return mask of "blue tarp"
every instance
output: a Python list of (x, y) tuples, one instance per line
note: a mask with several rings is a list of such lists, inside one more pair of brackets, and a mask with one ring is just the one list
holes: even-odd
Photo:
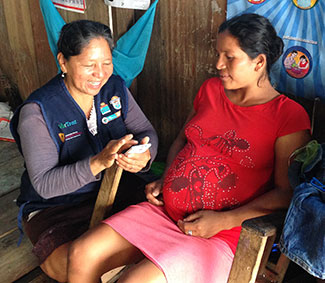
[[(136, 76), (142, 71), (150, 41), (156, 8), (158, 0), (156, 0), (149, 8), (143, 16), (117, 41), (116, 46), (112, 52), (114, 68), (114, 74), (116, 74), (123, 78), (127, 86), (129, 87)], [(51, 0), (40, 0), (40, 6), (43, 16), (49, 44), (56, 61), (57, 50), (57, 41), (62, 27), (65, 23), (61, 16), (55, 7)], [(59, 70), (60, 70), (57, 60), (56, 62)]]

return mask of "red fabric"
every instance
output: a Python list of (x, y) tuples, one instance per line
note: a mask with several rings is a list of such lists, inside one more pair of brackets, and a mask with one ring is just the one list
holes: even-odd
[[(165, 207), (170, 217), (175, 221), (181, 219), (195, 211), (204, 209), (221, 210), (228, 210), (242, 205), (272, 188), (272, 181), (274, 162), (274, 145), (277, 138), (301, 130), (310, 129), (310, 124), (308, 116), (303, 107), (285, 96), (281, 95), (271, 101), (264, 104), (248, 107), (243, 107), (233, 104), (226, 96), (221, 81), (217, 78), (212, 78), (204, 83), (194, 101), (194, 107), (197, 114), (187, 125), (185, 131), (188, 141), (186, 145), (179, 153), (170, 168), (165, 181), (163, 191)], [(237, 243), (240, 229), (236, 228), (229, 231), (220, 232), (234, 250)]]

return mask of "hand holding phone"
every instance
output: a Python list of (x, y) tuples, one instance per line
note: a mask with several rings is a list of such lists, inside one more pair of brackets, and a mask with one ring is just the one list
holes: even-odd
[(145, 144), (135, 145), (128, 149), (126, 153), (143, 153), (148, 149), (151, 147), (151, 143), (149, 143)]

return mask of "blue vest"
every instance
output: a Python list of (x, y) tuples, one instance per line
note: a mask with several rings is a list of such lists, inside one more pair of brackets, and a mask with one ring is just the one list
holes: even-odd
[[(20, 138), (17, 131), (20, 109), (24, 104), (34, 102), (40, 106), (42, 113), (52, 139), (56, 145), (59, 156), (59, 166), (71, 164), (94, 155), (100, 152), (111, 139), (118, 139), (127, 134), (127, 130), (124, 121), (126, 117), (128, 108), (128, 101), (124, 83), (120, 77), (112, 75), (108, 81), (96, 96), (94, 100), (97, 118), (97, 128), (98, 134), (94, 136), (89, 132), (86, 118), (84, 113), (69, 93), (61, 77), (58, 75), (51, 80), (45, 85), (31, 94), (25, 102), (17, 110), (12, 118), (10, 127), (19, 149), (21, 152), (21, 145)], [(35, 210), (41, 209), (53, 206), (65, 204), (78, 203), (87, 199), (96, 197), (101, 181), (93, 182), (88, 184), (74, 192), (69, 194), (48, 199), (44, 199), (36, 192), (31, 183), (26, 169), (22, 176), (21, 185), (21, 192), (17, 200), (17, 204), (23, 207), (23, 214), (25, 215)], [(35, 147), (37, 147), (37, 137), (35, 137)]]

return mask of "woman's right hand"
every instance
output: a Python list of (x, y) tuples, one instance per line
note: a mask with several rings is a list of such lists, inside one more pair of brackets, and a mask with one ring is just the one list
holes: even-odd
[(105, 169), (111, 167), (118, 156), (119, 152), (120, 153), (127, 148), (128, 148), (138, 143), (137, 141), (133, 140), (132, 141), (133, 136), (134, 135), (130, 134), (123, 137), (118, 140), (111, 140), (105, 147), (101, 152), (94, 156), (90, 159), (90, 168), (94, 176), (95, 176)]
[(159, 206), (165, 205), (164, 204), (164, 202), (162, 200), (162, 195), (163, 179), (159, 179), (146, 185), (145, 190), (147, 200), (152, 204)]

